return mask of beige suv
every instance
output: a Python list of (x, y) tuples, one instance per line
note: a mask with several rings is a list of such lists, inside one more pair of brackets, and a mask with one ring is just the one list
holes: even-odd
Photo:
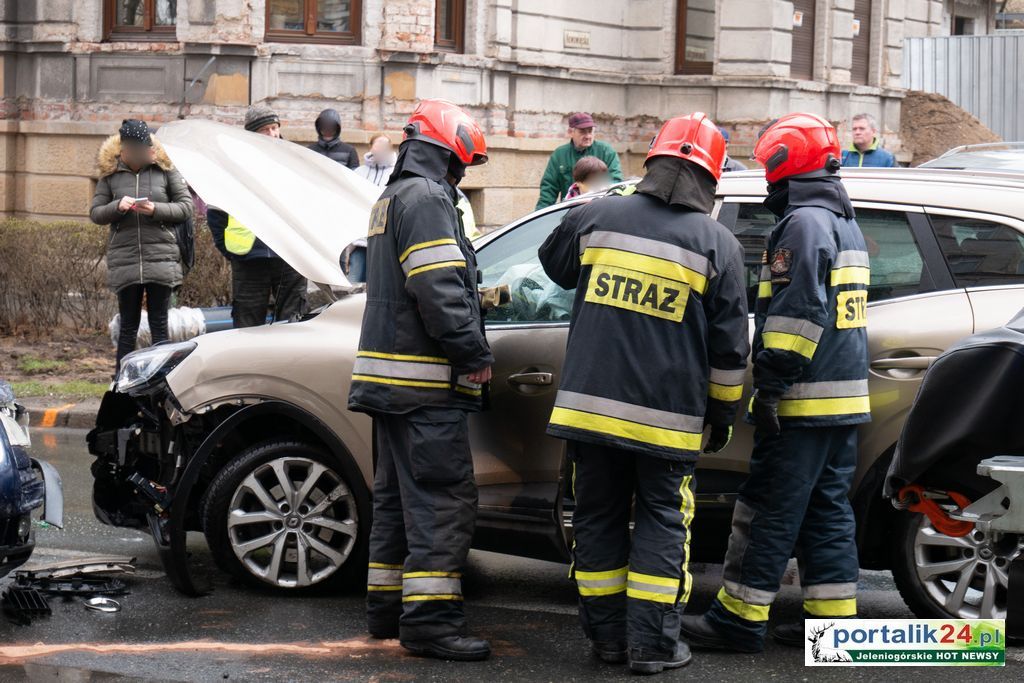
[[(208, 334), (189, 342), (145, 349), (127, 358), (117, 391), (108, 395), (89, 443), (96, 456), (95, 509), (103, 522), (151, 529), (173, 582), (188, 593), (202, 591), (185, 558), (185, 532), (203, 531), (218, 565), (243, 581), (286, 589), (363, 580), (369, 527), (373, 450), (370, 418), (345, 410), (365, 297), (351, 294), (316, 311), (300, 322)], [(844, 169), (844, 177), (870, 251), (869, 327), (873, 421), (860, 429), (860, 462), (852, 492), (862, 567), (891, 568), (908, 603), (922, 616), (997, 617), (1005, 615), (1006, 589), (997, 572), (965, 578), (950, 572), (950, 556), (972, 550), (942, 536), (919, 515), (903, 526), (879, 491), (906, 414), (929, 362), (956, 339), (1005, 323), (1024, 303), (1024, 176), (896, 169)], [(547, 560), (567, 560), (573, 502), (566, 484), (563, 442), (544, 435), (559, 379), (572, 295), (551, 283), (538, 265), (537, 248), (573, 205), (595, 199), (588, 196), (535, 212), (476, 242), (484, 285), (509, 284), (513, 303), (488, 313), (487, 332), (496, 360), (488, 410), (471, 417), (472, 448), (481, 501), (474, 547)], [(753, 429), (741, 423), (730, 446), (720, 454), (703, 457), (698, 470), (698, 506), (691, 548), (695, 562), (722, 561), (733, 503), (748, 466)], [(775, 220), (761, 204), (766, 182), (757, 171), (724, 175), (713, 213), (744, 245), (752, 294), (764, 241)]]

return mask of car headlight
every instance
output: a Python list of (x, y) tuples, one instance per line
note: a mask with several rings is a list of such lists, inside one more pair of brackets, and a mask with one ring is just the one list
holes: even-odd
[(147, 386), (164, 377), (197, 347), (197, 343), (189, 341), (171, 344), (164, 344), (133, 352), (123, 358), (117, 381), (117, 391), (129, 394), (132, 389)]

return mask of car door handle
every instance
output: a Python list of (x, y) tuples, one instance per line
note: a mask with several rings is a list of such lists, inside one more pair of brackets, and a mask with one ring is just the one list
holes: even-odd
[(510, 375), (508, 378), (508, 383), (516, 385), (523, 385), (542, 386), (551, 385), (553, 380), (553, 373), (547, 372), (527, 372)]
[(920, 370), (928, 369), (932, 363), (937, 359), (933, 356), (912, 356), (908, 357), (898, 357), (878, 359), (871, 362), (871, 367), (875, 369), (897, 369)]

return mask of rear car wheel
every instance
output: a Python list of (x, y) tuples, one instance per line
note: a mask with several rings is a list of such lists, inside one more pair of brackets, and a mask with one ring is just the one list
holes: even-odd
[(201, 511), (205, 535), (218, 566), (243, 581), (256, 586), (293, 589), (340, 585), (356, 579), (365, 569), (365, 534), (361, 529), (369, 527), (369, 519), (361, 524), (353, 484), (341, 474), (344, 470), (334, 456), (309, 444), (290, 441), (275, 441), (248, 448), (231, 461), (217, 474), (204, 497)]
[(977, 528), (964, 537), (947, 536), (934, 528), (926, 516), (918, 513), (900, 513), (898, 517), (893, 543), (892, 572), (898, 589), (906, 604), (920, 618), (1006, 618), (1009, 564), (1024, 551), (1024, 538), (1014, 534), (986, 533)]

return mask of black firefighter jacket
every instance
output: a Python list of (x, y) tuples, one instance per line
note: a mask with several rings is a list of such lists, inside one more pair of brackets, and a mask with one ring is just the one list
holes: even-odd
[(478, 297), (475, 253), (464, 235), (460, 217), (454, 206), (454, 188), (443, 180), (447, 172), (449, 151), (418, 140), (403, 143), (394, 174), (372, 211), (368, 233), (367, 298), (349, 398), (349, 409), (361, 412), (403, 414), (425, 405), (479, 410), (483, 387), (469, 381), (465, 375), (494, 363), (484, 335)]
[(684, 461), (696, 461), (705, 423), (724, 426), (733, 424), (741, 397), (749, 347), (742, 249), (733, 235), (707, 215), (639, 193), (598, 199), (570, 211), (538, 252), (546, 272), (560, 287), (577, 288), (561, 382), (547, 431), (550, 435)]
[(868, 383), (867, 302), (870, 280), (869, 255), (846, 191), (838, 177), (790, 181), (783, 217), (769, 236), (761, 270), (756, 308), (753, 356), (755, 390), (766, 394), (781, 395), (778, 418), (786, 426), (833, 426), (859, 424), (870, 420)]

